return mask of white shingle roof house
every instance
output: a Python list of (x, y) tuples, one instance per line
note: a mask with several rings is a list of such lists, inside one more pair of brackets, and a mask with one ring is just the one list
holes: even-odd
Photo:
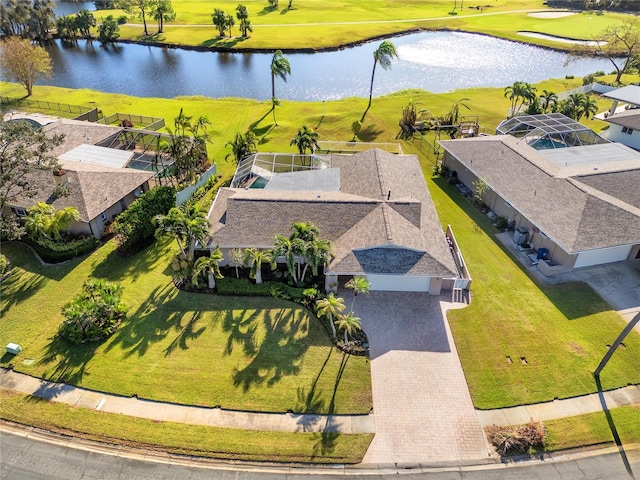
[(445, 153), (443, 162), (458, 179), (470, 188), (476, 179), (482, 179), (489, 188), (484, 201), (497, 215), (506, 217), (524, 232), (535, 249), (546, 248), (548, 262), (538, 262), (538, 268), (547, 275), (566, 272), (576, 268), (640, 258), (640, 153), (620, 144), (615, 143), (537, 150), (521, 139), (508, 135), (499, 135), (467, 139), (441, 141)]
[[(451, 289), (458, 274), (449, 245), (440, 224), (416, 155), (396, 155), (375, 148), (351, 155), (331, 154), (330, 165), (324, 163), (321, 169), (277, 174), (264, 188), (224, 188), (220, 190), (209, 213), (211, 225), (211, 238), (209, 245), (220, 245), (228, 264), (228, 250), (235, 248), (272, 248), (276, 234), (288, 235), (293, 222), (309, 222), (319, 228), (321, 238), (332, 241), (334, 258), (326, 270), (327, 285), (354, 275), (366, 275), (374, 290), (423, 291), (439, 295), (442, 289)], [(316, 174), (320, 177), (316, 183), (308, 177)], [(282, 174), (285, 181), (276, 180)], [(294, 182), (298, 175), (302, 182)]]

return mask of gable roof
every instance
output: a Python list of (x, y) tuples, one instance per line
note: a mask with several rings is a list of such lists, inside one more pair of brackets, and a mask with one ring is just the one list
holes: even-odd
[[(320, 231), (320, 237), (333, 241), (334, 259), (328, 269), (331, 273), (356, 274), (384, 270), (384, 273), (397, 274), (455, 276), (456, 270), (416, 156), (410, 155), (397, 155), (375, 149), (349, 155), (333, 155), (331, 161), (332, 168), (340, 172), (340, 191), (245, 189), (221, 188), (210, 211), (211, 243), (228, 248), (271, 248), (276, 234), (288, 235), (293, 222), (306, 222), (314, 224)], [(408, 259), (412, 259), (414, 263), (409, 267)]]
[[(442, 141), (440, 145), (477, 177), (483, 179), (490, 188), (568, 253), (577, 253), (581, 251), (631, 244), (640, 243), (640, 218), (632, 205), (626, 205), (624, 199), (635, 197), (635, 193), (630, 196), (618, 195), (620, 203), (609, 201), (605, 195), (594, 195), (582, 188), (580, 182), (591, 183), (597, 190), (598, 182), (588, 177), (567, 178), (557, 177), (541, 168), (538, 162), (540, 154), (527, 145), (510, 136), (496, 136)], [(607, 188), (611, 191), (612, 176)]]
[(633, 85), (629, 85), (624, 87), (602, 94), (603, 96), (611, 99), (625, 102), (637, 105), (640, 105), (640, 86)]
[(89, 222), (138, 188), (153, 177), (155, 173), (129, 169), (116, 169), (75, 162), (64, 162), (63, 166), (66, 172), (66, 176), (71, 188), (69, 196), (58, 198), (52, 197), (56, 183), (51, 172), (36, 171), (32, 173), (34, 179), (39, 185), (50, 186), (50, 188), (44, 188), (33, 198), (22, 196), (11, 203), (15, 206), (29, 208), (39, 202), (49, 203), (57, 209), (61, 209), (70, 206), (77, 208), (83, 222)]

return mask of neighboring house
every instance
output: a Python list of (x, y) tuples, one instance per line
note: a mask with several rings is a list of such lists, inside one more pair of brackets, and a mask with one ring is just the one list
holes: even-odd
[[(48, 135), (65, 134), (64, 143), (53, 150), (63, 168), (62, 172), (57, 175), (47, 172), (37, 171), (32, 173), (36, 182), (43, 187), (34, 198), (23, 196), (5, 206), (6, 212), (11, 211), (21, 216), (26, 215), (27, 210), (38, 202), (45, 202), (58, 209), (71, 206), (77, 208), (82, 219), (70, 226), (69, 232), (73, 234), (87, 234), (100, 238), (104, 232), (105, 224), (110, 223), (116, 215), (125, 210), (140, 194), (149, 189), (149, 182), (154, 176), (153, 172), (125, 168), (132, 156), (132, 152), (97, 146), (88, 142), (97, 143), (104, 142), (117, 136), (122, 128), (71, 120), (59, 120), (43, 127)], [(56, 198), (55, 193), (57, 184), (68, 184), (69, 195)]]
[(535, 150), (524, 138), (515, 138), (509, 134), (468, 139), (441, 141), (444, 152), (443, 164), (449, 168), (450, 173), (471, 189), (475, 180), (482, 179), (488, 187), (484, 202), (496, 215), (506, 217), (515, 229), (514, 242), (528, 242), (535, 250), (546, 249), (545, 261), (539, 261), (538, 268), (546, 275), (561, 273), (577, 268), (640, 258), (640, 153), (618, 143), (599, 143), (581, 146)]
[[(271, 249), (277, 234), (288, 236), (293, 222), (309, 222), (320, 230), (320, 238), (332, 241), (334, 258), (326, 268), (326, 288), (331, 291), (354, 275), (365, 275), (370, 282), (372, 290), (421, 291), (437, 295), (444, 289), (452, 289), (458, 274), (450, 246), (441, 227), (416, 155), (395, 155), (376, 148), (351, 155), (337, 154), (308, 160), (309, 167), (303, 170), (276, 173), (258, 165), (253, 159), (246, 159), (237, 169), (246, 173), (244, 178), (234, 177), (234, 182), (245, 181), (246, 188), (221, 188), (210, 210), (211, 234), (209, 249), (219, 245), (225, 256), (222, 265), (230, 265), (229, 250), (236, 248)], [(263, 175), (256, 180), (255, 172)], [(246, 168), (253, 162), (254, 168)]]
[[(612, 105), (610, 109), (603, 114), (598, 114), (596, 117), (610, 124), (608, 129), (601, 134), (610, 141), (621, 143), (637, 150), (640, 150), (640, 86), (633, 85), (629, 85), (602, 95), (613, 100)], [(621, 107), (618, 103), (622, 103)]]
[(640, 108), (630, 109), (603, 119), (610, 124), (609, 128), (601, 135), (613, 142), (618, 142), (640, 151)]

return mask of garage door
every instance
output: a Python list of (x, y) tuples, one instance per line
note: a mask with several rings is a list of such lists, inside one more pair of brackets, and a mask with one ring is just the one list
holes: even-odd
[(632, 246), (628, 245), (627, 246), (613, 247), (579, 253), (575, 263), (574, 268), (579, 268), (627, 260), (628, 257), (631, 251)]
[(370, 290), (377, 291), (404, 291), (427, 292), (429, 291), (431, 277), (425, 277), (398, 276), (394, 275), (367, 275), (366, 278), (370, 282), (371, 286)]

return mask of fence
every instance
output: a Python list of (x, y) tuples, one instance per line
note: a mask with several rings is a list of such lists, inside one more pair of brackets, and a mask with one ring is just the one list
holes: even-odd
[(180, 206), (190, 198), (196, 190), (204, 185), (211, 176), (217, 174), (217, 168), (214, 163), (207, 171), (202, 174), (200, 178), (196, 183), (189, 186), (180, 191), (176, 195), (176, 206)]
[(618, 88), (612, 86), (596, 83), (586, 85), (570, 90), (562, 92), (557, 95), (559, 101), (567, 99), (570, 95), (580, 93), (588, 93), (593, 92), (601, 94), (610, 92)]
[(119, 125), (126, 120), (130, 122), (138, 128), (143, 129), (157, 131), (165, 126), (164, 118), (146, 116), (122, 113), (116, 113), (105, 117), (97, 122), (107, 125)]
[(428, 160), (430, 164), (435, 165), (440, 159), (442, 155), (441, 148), (437, 143), (434, 135), (434, 141), (432, 142), (427, 139), (427, 137), (417, 130), (414, 130), (411, 139), (413, 143), (418, 149), (423, 156)]
[(353, 153), (368, 150), (374, 148), (378, 148), (391, 153), (402, 154), (402, 149), (399, 143), (385, 143), (363, 142), (327, 141), (318, 141), (318, 153)]
[(93, 108), (47, 101), (13, 98), (0, 96), (0, 103), (4, 106), (12, 104), (18, 107), (26, 107), (36, 109), (41, 111), (46, 110), (57, 113), (59, 115), (69, 117), (69, 114), (73, 115), (71, 118), (83, 120), (96, 117), (94, 121), (98, 120), (99, 114), (97, 109)]

